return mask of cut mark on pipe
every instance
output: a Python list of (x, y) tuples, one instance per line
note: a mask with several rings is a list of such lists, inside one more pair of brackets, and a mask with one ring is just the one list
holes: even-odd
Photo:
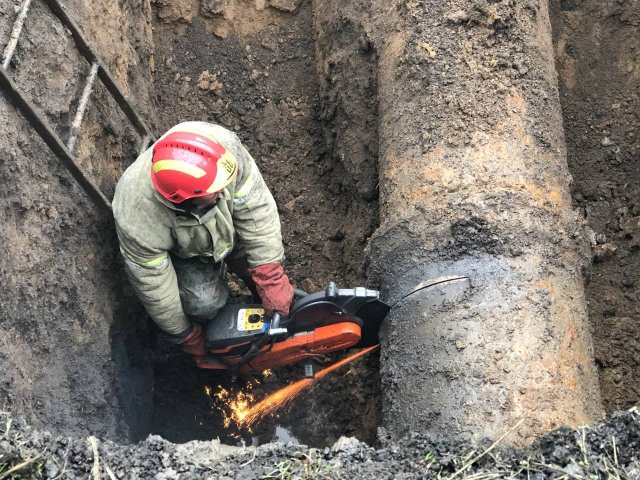
[(422, 282), (416, 285), (412, 290), (405, 294), (397, 301), (390, 307), (393, 308), (397, 306), (401, 302), (407, 298), (421, 291), (437, 285), (449, 284), (453, 284), (461, 282), (466, 282), (470, 284), (470, 278), (465, 276), (446, 276), (444, 277), (440, 277), (433, 279), (429, 279)]

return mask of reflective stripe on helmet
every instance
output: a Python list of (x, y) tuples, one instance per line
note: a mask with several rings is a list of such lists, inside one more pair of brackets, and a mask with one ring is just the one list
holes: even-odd
[(215, 137), (211, 131), (210, 125), (202, 122), (196, 121), (191, 121), (189, 122), (184, 122), (174, 126), (165, 133), (161, 138), (168, 136), (172, 133), (179, 132), (188, 132), (205, 137), (214, 142), (220, 144), (219, 140)]
[(227, 155), (225, 147), (201, 135), (188, 132), (177, 131), (165, 136), (154, 145), (151, 169), (151, 176), (152, 182), (157, 191), (165, 198), (174, 203), (179, 203), (191, 198), (206, 195), (210, 193), (220, 191), (233, 180), (237, 169), (237, 163), (231, 154)]
[(200, 178), (206, 175), (206, 171), (194, 165), (177, 160), (157, 160), (153, 165), (153, 169), (154, 173), (167, 170), (175, 171), (187, 174), (195, 178)]

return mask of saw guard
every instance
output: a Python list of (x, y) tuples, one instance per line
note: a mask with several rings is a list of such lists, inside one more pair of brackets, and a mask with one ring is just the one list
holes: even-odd
[[(259, 371), (287, 365), (312, 357), (350, 348), (358, 343), (361, 338), (361, 328), (358, 324), (350, 322), (343, 322), (317, 328), (310, 332), (301, 332), (285, 340), (264, 347), (248, 364), (241, 366), (240, 371)], [(231, 369), (240, 362), (241, 356), (219, 358), (215, 356), (225, 354), (225, 349), (219, 351), (211, 350), (212, 357), (207, 357), (198, 363), (199, 368), (219, 370)]]

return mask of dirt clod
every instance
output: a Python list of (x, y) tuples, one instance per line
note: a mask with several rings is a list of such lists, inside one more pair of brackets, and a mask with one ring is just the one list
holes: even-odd
[(289, 12), (294, 12), (300, 5), (302, 0), (268, 0), (268, 5), (278, 10)]

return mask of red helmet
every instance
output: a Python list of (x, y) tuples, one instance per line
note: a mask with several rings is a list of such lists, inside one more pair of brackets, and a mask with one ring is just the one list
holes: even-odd
[(156, 143), (153, 149), (151, 172), (151, 179), (156, 190), (165, 198), (174, 203), (179, 203), (191, 198), (203, 196), (220, 191), (232, 182), (237, 174), (237, 162), (233, 154), (220, 144), (205, 136), (190, 132), (177, 131), (168, 134)]

